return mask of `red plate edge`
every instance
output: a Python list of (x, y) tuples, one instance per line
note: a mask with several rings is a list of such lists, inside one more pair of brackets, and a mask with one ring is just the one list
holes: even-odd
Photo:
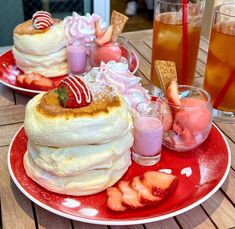
[(11, 177), (14, 182), (21, 192), (32, 201), (41, 207), (53, 213), (63, 217), (82, 222), (95, 224), (102, 225), (131, 225), (147, 223), (154, 222), (166, 219), (183, 213), (197, 206), (205, 201), (213, 195), (221, 186), (224, 182), (229, 172), (229, 171), (231, 164), (231, 155), (230, 148), (226, 139), (224, 135), (220, 130), (214, 123), (213, 125), (217, 130), (220, 134), (225, 143), (226, 147), (228, 151), (228, 162), (227, 167), (223, 176), (217, 185), (207, 194), (202, 198), (194, 203), (188, 206), (174, 212), (160, 216), (154, 217), (138, 220), (139, 219), (133, 220), (118, 220), (114, 221), (106, 220), (102, 220), (88, 219), (76, 216), (71, 215), (54, 209), (42, 203), (29, 194), (19, 183), (15, 177), (11, 167), (10, 158), (11, 151), (12, 145), (16, 137), (20, 131), (23, 127), (23, 126), (19, 129), (13, 138), (10, 144), (8, 152), (8, 169)]
[[(29, 89), (21, 87), (16, 86), (6, 82), (0, 78), (0, 83), (1, 83), (6, 86), (10, 88), (19, 92), (20, 93), (25, 93), (25, 95), (33, 96), (40, 93), (41, 93), (46, 91), (41, 91)], [(136, 66), (132, 72), (132, 74), (136, 74), (137, 71), (139, 66), (139, 60), (137, 54), (133, 51), (131, 51), (136, 63)], [(0, 58), (5, 55), (9, 52), (12, 52), (12, 49), (8, 49), (10, 50), (7, 50), (0, 55)], [(58, 76), (58, 78), (61, 77), (63, 76)], [(55, 78), (57, 78), (56, 76)]]

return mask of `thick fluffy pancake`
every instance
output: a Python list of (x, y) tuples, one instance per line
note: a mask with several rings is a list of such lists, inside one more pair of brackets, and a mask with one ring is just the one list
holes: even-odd
[(55, 23), (50, 27), (44, 30), (38, 30), (34, 29), (31, 19), (17, 26), (14, 31), (13, 36), (14, 41), (14, 45), (19, 51), (32, 55), (46, 55), (57, 51), (66, 46), (66, 42), (63, 23), (63, 22), (58, 20), (54, 20)]
[(38, 73), (48, 78), (50, 78), (65, 75), (67, 74), (68, 70), (67, 62), (65, 61), (61, 63), (52, 65), (48, 67), (42, 66), (37, 66), (33, 67), (21, 65), (16, 59), (16, 64), (18, 68), (22, 70), (25, 73), (30, 73), (35, 72), (33, 73)]
[(12, 51), (17, 63), (18, 64), (22, 66), (33, 67), (43, 67), (48, 68), (54, 65), (57, 65), (62, 63), (66, 61), (66, 48), (63, 48), (53, 53), (46, 55), (40, 56), (27, 54), (22, 52), (18, 50), (13, 46), (13, 47)]
[(51, 191), (58, 193), (70, 195), (75, 195), (77, 196), (94, 194), (104, 190), (111, 186), (119, 180), (124, 174), (127, 170), (131, 163), (130, 154), (130, 149), (124, 155), (114, 162), (110, 168), (106, 169), (100, 169), (88, 171), (82, 174), (74, 176), (70, 176), (61, 178), (62, 177), (55, 176), (43, 170), (36, 165), (32, 159), (30, 154), (26, 151), (24, 158), (24, 167), (28, 176), (40, 185), (45, 188)]
[(101, 144), (112, 141), (126, 134), (132, 126), (132, 120), (128, 111), (127, 105), (121, 95), (120, 95), (110, 86), (99, 84), (90, 84), (91, 88), (93, 100), (88, 106), (75, 109), (61, 107), (57, 94), (53, 91), (46, 93), (39, 94), (29, 101), (26, 107), (25, 120), (25, 130), (28, 137), (33, 143), (43, 146), (62, 147), (68, 147), (91, 144)]
[(131, 132), (128, 132), (127, 134), (116, 140), (105, 144), (97, 145), (89, 145), (61, 148), (45, 147), (33, 144), (29, 139), (27, 149), (33, 160), (38, 167), (56, 176), (62, 177), (69, 176), (73, 176), (84, 173), (84, 172), (96, 169), (107, 169), (112, 167), (113, 161), (120, 157), (128, 151), (131, 147), (133, 143), (133, 136)]

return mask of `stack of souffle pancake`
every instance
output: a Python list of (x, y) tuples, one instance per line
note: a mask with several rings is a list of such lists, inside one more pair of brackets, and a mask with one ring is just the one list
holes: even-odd
[(13, 49), (13, 53), (16, 63), (17, 67), (25, 73), (32, 73), (32, 72), (40, 74), (46, 77), (52, 77), (64, 75), (67, 73), (66, 48), (66, 40), (64, 30), (63, 21), (56, 19), (52, 19), (53, 24), (47, 28), (43, 29), (36, 29), (33, 24), (33, 20), (30, 20), (18, 25), (15, 29), (13, 33), (14, 44)]
[(27, 104), (25, 118), (25, 130), (28, 137), (28, 142), (27, 151), (24, 158), (24, 165), (28, 176), (45, 188), (51, 191), (63, 194), (74, 195), (87, 195), (96, 193), (101, 191), (112, 185), (122, 177), (127, 170), (131, 163), (130, 149), (133, 143), (132, 126), (132, 121), (126, 104), (123, 99), (112, 87), (96, 83), (90, 85), (93, 99), (89, 105), (83, 107), (73, 108), (62, 107), (57, 94), (54, 90), (36, 96)]

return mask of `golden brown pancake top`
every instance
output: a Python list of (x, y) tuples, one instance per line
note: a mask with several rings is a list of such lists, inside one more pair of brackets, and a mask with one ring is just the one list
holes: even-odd
[[(19, 35), (28, 35), (41, 34), (46, 32), (51, 28), (49, 27), (45, 29), (35, 29), (32, 23), (32, 19), (28, 20), (17, 26), (16, 27), (14, 30), (14, 34), (15, 33)], [(60, 23), (61, 20), (59, 19), (52, 19), (54, 24), (56, 24)]]
[(36, 106), (36, 110), (45, 116), (54, 118), (55, 117), (63, 117), (67, 118), (72, 117), (82, 117), (86, 116), (89, 117), (93, 117), (97, 116), (102, 113), (109, 113), (109, 111), (113, 108), (121, 106), (122, 103), (119, 96), (116, 93), (113, 88), (112, 88), (108, 86), (101, 86), (99, 85), (100, 88), (98, 90), (96, 89), (92, 91), (92, 96), (93, 98), (91, 103), (87, 106), (86, 106), (79, 108), (65, 108), (61, 105), (59, 100), (58, 98), (58, 94), (56, 94), (54, 90), (48, 92), (44, 94), (40, 100), (39, 104)]

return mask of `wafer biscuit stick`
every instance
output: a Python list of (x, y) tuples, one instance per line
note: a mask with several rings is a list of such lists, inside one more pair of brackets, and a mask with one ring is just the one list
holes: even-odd
[(111, 20), (111, 25), (113, 25), (113, 31), (111, 40), (114, 41), (116, 41), (118, 37), (122, 31), (125, 25), (129, 18), (126, 16), (114, 10), (112, 11)]
[(169, 61), (159, 60), (155, 60), (154, 64), (157, 75), (160, 82), (161, 88), (165, 94), (166, 92), (166, 90), (170, 84), (172, 80), (178, 81), (177, 80), (177, 74), (175, 62)]

